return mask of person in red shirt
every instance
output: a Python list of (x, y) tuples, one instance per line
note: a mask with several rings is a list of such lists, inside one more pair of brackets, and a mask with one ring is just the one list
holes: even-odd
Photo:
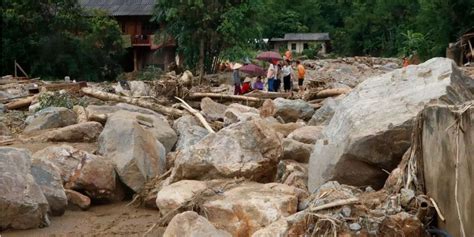
[(251, 80), (250, 78), (246, 78), (244, 81), (244, 82), (241, 89), (241, 93), (244, 94), (245, 94), (251, 91), (252, 90), (251, 85)]

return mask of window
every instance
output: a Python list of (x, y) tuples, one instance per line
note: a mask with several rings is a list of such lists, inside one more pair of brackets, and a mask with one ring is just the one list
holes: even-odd
[(291, 50), (296, 50), (297, 48), (296, 43), (292, 43), (291, 46)]
[(304, 43), (303, 45), (303, 49), (309, 49), (309, 47), (308, 43)]

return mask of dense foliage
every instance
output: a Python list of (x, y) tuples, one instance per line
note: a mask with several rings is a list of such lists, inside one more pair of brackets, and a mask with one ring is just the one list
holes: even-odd
[(423, 59), (444, 55), (448, 43), (455, 41), (460, 34), (474, 26), (474, 0), (336, 0), (332, 1), (322, 0), (308, 0), (294, 1), (290, 0), (218, 1), (206, 0), (188, 1), (158, 0), (157, 19), (166, 21), (171, 27), (169, 32), (179, 38), (179, 46), (187, 59), (188, 65), (192, 67), (198, 61), (200, 40), (205, 39), (207, 52), (206, 59), (211, 60), (210, 56), (219, 56), (231, 59), (239, 59), (245, 56), (252, 56), (250, 49), (255, 49), (255, 40), (262, 36), (266, 38), (281, 37), (286, 33), (329, 32), (332, 39), (332, 45), (335, 52), (340, 55), (407, 56), (416, 52)]
[(1, 59), (2, 75), (11, 74), (13, 70), (13, 61), (17, 60), (22, 66), (34, 76), (57, 78), (62, 78), (67, 75), (74, 79), (93, 80), (114, 78), (120, 71), (120, 66), (116, 63), (123, 51), (121, 43), (121, 34), (120, 29), (116, 21), (104, 15), (97, 13), (86, 13), (81, 9), (76, 0), (3, 0), (1, 8), (2, 22), (2, 55)]

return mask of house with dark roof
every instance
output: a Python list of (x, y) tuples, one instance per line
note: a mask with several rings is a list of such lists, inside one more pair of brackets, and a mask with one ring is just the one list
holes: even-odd
[(127, 49), (127, 54), (122, 63), (124, 70), (128, 72), (139, 70), (149, 65), (157, 66), (165, 69), (170, 63), (175, 62), (176, 49), (176, 45), (173, 39), (160, 37), (160, 31), (164, 26), (150, 21), (155, 5), (155, 0), (79, 0), (79, 4), (86, 10), (91, 11), (98, 10), (103, 12), (116, 19), (120, 26), (123, 34), (124, 45)]
[(284, 35), (284, 38), (273, 38), (269, 40), (270, 45), (272, 45), (274, 50), (278, 51), (282, 48), (292, 51), (296, 53), (302, 53), (304, 49), (309, 49), (312, 44), (321, 44), (322, 47), (321, 52), (323, 53), (327, 53), (329, 46), (330, 38), (328, 33), (288, 33)]

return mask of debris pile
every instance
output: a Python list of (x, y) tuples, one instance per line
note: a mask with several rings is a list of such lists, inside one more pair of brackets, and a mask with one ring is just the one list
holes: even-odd
[[(0, 127), (2, 146), (0, 150), (0, 208), (6, 212), (0, 216), (0, 229), (29, 229), (49, 226), (51, 216), (59, 216), (67, 212), (92, 211), (98, 203), (105, 205), (125, 201), (127, 206), (146, 207), (154, 210), (154, 224), (138, 231), (123, 234), (180, 236), (428, 236), (433, 226), (469, 236), (472, 232), (468, 225), (473, 212), (467, 211), (472, 203), (467, 192), (474, 182), (466, 174), (473, 173), (465, 168), (454, 170), (463, 180), (449, 178), (449, 188), (457, 187), (458, 191), (443, 189), (437, 186), (448, 175), (438, 175), (441, 168), (435, 165), (446, 163), (446, 167), (473, 167), (467, 158), (472, 152), (472, 121), (473, 79), (465, 75), (448, 59), (436, 58), (417, 66), (393, 70), (400, 66), (397, 60), (361, 57), (303, 62), (317, 74), (314, 87), (310, 86), (306, 95), (261, 92), (239, 96), (231, 95), (228, 85), (218, 86), (210, 83), (200, 87), (193, 86), (195, 79), (188, 71), (180, 75), (162, 74), (163, 80), (120, 82), (116, 84), (89, 84), (78, 91), (67, 86), (60, 93), (82, 97), (69, 103), (50, 102), (46, 108), (21, 113), (9, 107), (1, 114)], [(40, 103), (37, 98), (52, 92), (41, 90), (22, 110)], [(451, 155), (458, 154), (459, 160), (439, 157), (433, 151)], [(439, 194), (440, 190), (454, 194), (448, 200)], [(453, 209), (462, 211), (461, 226)], [(90, 235), (108, 233), (90, 229)], [(445, 128), (451, 124), (456, 128), (453, 133)], [(342, 64), (351, 71), (337, 71)], [(444, 146), (435, 146), (439, 138)], [(61, 217), (52, 220), (60, 222)]]

